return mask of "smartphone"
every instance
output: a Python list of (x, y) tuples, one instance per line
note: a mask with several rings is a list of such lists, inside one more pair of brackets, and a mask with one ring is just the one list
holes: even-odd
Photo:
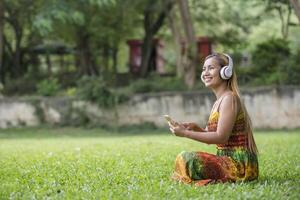
[(164, 117), (168, 122), (172, 123), (173, 122), (172, 118), (168, 115), (164, 115)]
[(164, 115), (164, 117), (167, 121), (168, 122), (172, 124), (173, 125), (178, 125), (178, 122), (174, 121), (169, 115)]

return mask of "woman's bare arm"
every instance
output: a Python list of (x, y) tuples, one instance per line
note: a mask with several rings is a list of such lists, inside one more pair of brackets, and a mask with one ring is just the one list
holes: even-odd
[(219, 111), (218, 127), (216, 132), (208, 132), (200, 131), (202, 132), (188, 130), (183, 127), (178, 126), (176, 127), (170, 127), (172, 132), (176, 135), (179, 136), (185, 137), (205, 143), (210, 144), (220, 144), (225, 143), (227, 142), (230, 135), (236, 119), (237, 113), (237, 109), (236, 97), (232, 95), (228, 95), (226, 96), (225, 96), (220, 106)]

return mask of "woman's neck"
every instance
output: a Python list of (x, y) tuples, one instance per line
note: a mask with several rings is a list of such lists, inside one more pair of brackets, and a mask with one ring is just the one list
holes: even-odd
[(225, 84), (222, 84), (217, 87), (212, 89), (217, 99), (218, 99), (224, 94), (229, 91), (230, 91), (227, 85), (227, 83), (223, 83)]

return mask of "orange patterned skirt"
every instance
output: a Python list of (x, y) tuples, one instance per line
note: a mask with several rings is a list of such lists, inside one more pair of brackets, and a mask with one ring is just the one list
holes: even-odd
[(258, 178), (258, 165), (257, 156), (245, 149), (241, 148), (235, 148), (231, 149), (218, 149), (217, 153), (216, 155), (204, 152), (182, 152), (176, 157), (175, 164), (175, 169), (172, 178), (178, 181), (189, 184), (194, 184), (197, 186), (201, 186), (206, 185), (210, 183), (219, 183), (241, 181), (249, 181), (254, 180)]

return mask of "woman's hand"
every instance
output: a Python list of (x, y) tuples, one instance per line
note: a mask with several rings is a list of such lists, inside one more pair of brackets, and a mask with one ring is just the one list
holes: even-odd
[(185, 137), (185, 131), (187, 130), (184, 126), (183, 124), (177, 123), (175, 124), (169, 123), (170, 131), (175, 135), (181, 137)]
[(188, 130), (190, 130), (200, 132), (205, 132), (205, 130), (197, 125), (196, 123), (192, 122), (186, 122), (181, 124)]
[(194, 130), (195, 127), (197, 127), (197, 124), (193, 122), (183, 122), (182, 125), (188, 130)]

